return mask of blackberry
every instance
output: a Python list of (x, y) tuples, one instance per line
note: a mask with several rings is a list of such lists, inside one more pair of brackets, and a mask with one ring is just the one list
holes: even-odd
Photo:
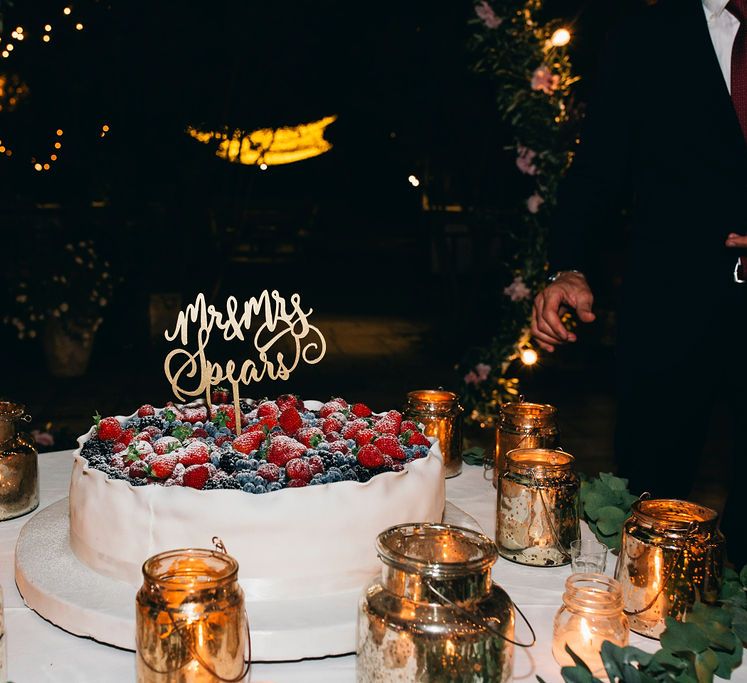
[(156, 415), (148, 416), (139, 418), (139, 428), (141, 432), (145, 427), (150, 426), (154, 426), (159, 429), (163, 430), (166, 424), (164, 420)]
[(227, 477), (215, 477), (208, 480), (204, 485), (203, 490), (226, 489), (241, 489), (241, 484), (232, 477), (225, 476)]
[(359, 477), (355, 470), (350, 468), (348, 468), (342, 472), (343, 481), (359, 481)]
[(148, 480), (145, 478), (131, 478), (129, 481), (130, 484), (135, 487), (139, 486), (143, 486), (148, 484)]
[(89, 466), (97, 468), (108, 464), (108, 459), (104, 456), (100, 454), (95, 454), (88, 457), (88, 462)]
[(335, 462), (335, 453), (331, 453), (322, 451), (320, 451), (320, 456), (324, 465), (325, 470), (329, 469), (329, 468), (334, 466)]
[(366, 482), (370, 480), (373, 475), (370, 470), (360, 465), (356, 465), (353, 469), (353, 472), (358, 476), (358, 481), (362, 482)]
[(239, 459), (236, 453), (231, 451), (223, 452), (220, 458), (219, 467), (228, 474), (232, 474), (236, 469), (236, 463)]

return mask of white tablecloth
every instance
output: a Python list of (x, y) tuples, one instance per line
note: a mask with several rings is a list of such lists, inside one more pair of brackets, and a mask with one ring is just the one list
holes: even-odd
[[(10, 680), (16, 683), (41, 683), (47, 681), (85, 683), (115, 683), (134, 680), (134, 654), (71, 635), (47, 622), (26, 607), (14, 583), (14, 556), (16, 539), (29, 516), (0, 523), (0, 580), (4, 594)], [(538, 641), (532, 649), (516, 649), (513, 678), (518, 681), (535, 681), (538, 674), (548, 681), (560, 681), (559, 667), (551, 655), (552, 619), (560, 604), (564, 581), (571, 568), (531, 568), (499, 560), (494, 567), (494, 578), (509, 594), (526, 615), (536, 630)], [(349, 683), (355, 680), (355, 657), (351, 655), (289, 663), (252, 665), (251, 683)], [(466, 467), (461, 475), (447, 481), (447, 498), (474, 518), (491, 538), (494, 534), (496, 495), (490, 482), (484, 479), (482, 468)], [(71, 451), (40, 455), (41, 509), (67, 495), (72, 462)], [(657, 642), (632, 634), (630, 643), (651, 652), (657, 648)], [(732, 680), (747, 683), (747, 664), (733, 674)], [(524, 641), (529, 636), (518, 618), (517, 638)], [(608, 571), (612, 571), (614, 558), (609, 558)]]

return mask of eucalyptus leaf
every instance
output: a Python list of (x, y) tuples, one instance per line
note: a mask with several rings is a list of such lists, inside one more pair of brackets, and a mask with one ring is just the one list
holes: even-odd
[(747, 610), (735, 606), (732, 610), (732, 627), (736, 636), (743, 644), (747, 642)]
[(698, 683), (711, 683), (715, 672), (719, 665), (719, 660), (715, 652), (710, 649), (706, 649), (705, 651), (697, 654), (695, 658), (695, 667)]
[(602, 683), (594, 677), (588, 669), (578, 666), (570, 667), (566, 666), (561, 668), (561, 676), (566, 683)]
[(684, 652), (698, 653), (704, 651), (709, 645), (708, 640), (698, 625), (684, 622), (678, 622), (671, 617), (666, 617), (666, 628), (660, 637), (661, 646), (675, 653)]
[(619, 508), (608, 505), (599, 509), (599, 516), (597, 520), (597, 525), (600, 531), (606, 535), (611, 535), (619, 532), (627, 516), (625, 512)]
[(745, 565), (742, 569), (739, 575), (739, 579), (742, 585), (746, 588), (747, 588), (747, 565)]
[(719, 663), (715, 673), (719, 678), (730, 679), (731, 677), (731, 672), (741, 664), (742, 660), (743, 648), (740, 642), (733, 653), (721, 651), (716, 651)]

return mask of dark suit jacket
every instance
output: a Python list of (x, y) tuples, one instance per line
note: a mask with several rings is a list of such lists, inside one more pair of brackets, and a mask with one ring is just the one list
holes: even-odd
[(737, 254), (723, 245), (729, 231), (747, 234), (747, 148), (712, 44), (701, 0), (663, 0), (628, 21), (615, 32), (602, 59), (597, 90), (588, 111), (576, 159), (560, 190), (558, 209), (551, 233), (551, 270), (584, 269), (593, 255), (584, 252), (586, 231), (603, 229), (609, 214), (631, 192), (634, 206), (631, 242), (628, 246), (618, 342), (623, 354), (638, 360), (663, 333), (673, 331), (701, 348), (715, 342), (732, 316), (747, 317), (744, 304), (747, 285), (734, 285), (732, 275)]

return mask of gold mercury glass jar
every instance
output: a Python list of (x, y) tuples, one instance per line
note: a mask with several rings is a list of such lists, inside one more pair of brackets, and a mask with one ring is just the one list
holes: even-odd
[(161, 553), (147, 560), (143, 566), (144, 582), (136, 597), (136, 656), (137, 679), (138, 683), (213, 683), (217, 681), (246, 682), (249, 670), (250, 646), (243, 592), (237, 580), (238, 562), (225, 553), (204, 549), (181, 549)]
[(26, 413), (24, 405), (8, 402), (0, 402), (0, 520), (11, 519), (28, 513), (37, 508), (39, 503), (38, 461), (35, 443), (32, 437), (24, 433), (16, 433), (16, 424), (21, 421), (28, 422), (31, 418)]
[(668, 499), (638, 500), (632, 507), (632, 516), (625, 522), (615, 576), (621, 584), (625, 609), (633, 631), (657, 639), (665, 627), (665, 617), (670, 616), (679, 621), (696, 601), (713, 602), (717, 600), (723, 576), (724, 537), (717, 527), (717, 514), (715, 510), (686, 501)]
[(588, 665), (594, 675), (606, 677), (601, 655), (601, 647), (605, 640), (621, 647), (627, 646), (629, 638), (629, 628), (628, 619), (624, 614), (621, 587), (617, 581), (603, 574), (591, 573), (587, 574), (573, 574), (566, 579), (563, 605), (554, 618), (553, 653), (556, 662), (562, 666), (574, 666), (575, 662), (565, 649), (567, 645)]
[(378, 554), (383, 563), (381, 575), (370, 585), (360, 602), (358, 624), (356, 670), (358, 683), (461, 681), (498, 683), (511, 680), (513, 655), (514, 617), (512, 602), (506, 593), (492, 582), (491, 571), (497, 556), (494, 543), (478, 532), (447, 525), (419, 524), (404, 524), (391, 528), (379, 535), (377, 543)]
[(493, 474), (493, 485), (497, 486), (498, 478), (505, 465), (505, 456), (509, 451), (520, 448), (540, 448), (553, 449), (559, 447), (559, 435), (556, 420), (557, 412), (555, 406), (521, 401), (504, 404), (501, 408), (496, 430), (496, 439), (495, 458)]
[(496, 543), (500, 556), (518, 563), (537, 566), (559, 566), (570, 563), (570, 544), (580, 537), (578, 506), (580, 481), (573, 470), (574, 457), (565, 451), (544, 449), (516, 449), (506, 454), (506, 467), (500, 475), (497, 488)]
[(407, 418), (424, 425), (424, 434), (438, 438), (445, 470), (445, 476), (449, 478), (459, 475), (462, 469), (462, 417), (463, 409), (459, 404), (457, 395), (451, 391), (440, 390), (416, 390), (408, 393), (405, 414)]

